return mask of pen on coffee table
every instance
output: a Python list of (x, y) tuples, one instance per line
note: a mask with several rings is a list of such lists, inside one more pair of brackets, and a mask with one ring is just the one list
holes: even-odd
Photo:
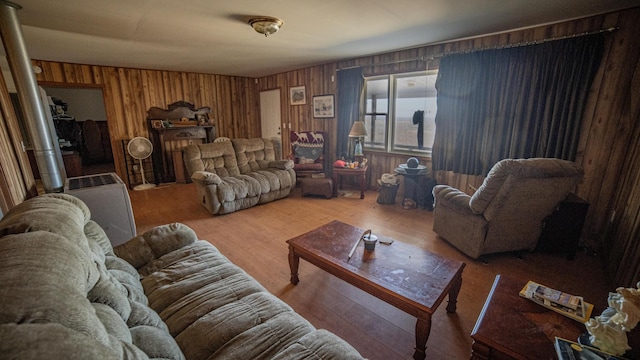
[(371, 234), (371, 230), (370, 229), (366, 231), (365, 231), (362, 236), (358, 238), (357, 242), (355, 243), (348, 256), (348, 261), (352, 257), (359, 243), (364, 237), (367, 233)]
[(362, 237), (359, 237), (357, 241), (354, 245), (350, 252), (349, 251), (348, 260), (349, 261), (356, 249), (359, 243), (362, 239)]

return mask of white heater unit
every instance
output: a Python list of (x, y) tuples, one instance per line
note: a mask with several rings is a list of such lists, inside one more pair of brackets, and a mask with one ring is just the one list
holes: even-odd
[(91, 218), (103, 228), (113, 247), (121, 244), (136, 236), (136, 228), (133, 213), (129, 196), (125, 183), (120, 179), (116, 173), (105, 173), (101, 174), (69, 178), (65, 181), (64, 192), (77, 197), (85, 202), (91, 212)]

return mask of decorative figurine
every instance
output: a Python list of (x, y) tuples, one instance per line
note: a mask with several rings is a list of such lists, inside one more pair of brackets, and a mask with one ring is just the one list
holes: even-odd
[(637, 325), (640, 320), (640, 282), (636, 284), (636, 288), (626, 288), (620, 287), (616, 289), (616, 293), (609, 293), (608, 302), (609, 307), (603, 311), (601, 315), (589, 320), (585, 325), (590, 335), (589, 340), (593, 346), (617, 356), (621, 356), (627, 351), (631, 349), (628, 344), (626, 332), (630, 331)]

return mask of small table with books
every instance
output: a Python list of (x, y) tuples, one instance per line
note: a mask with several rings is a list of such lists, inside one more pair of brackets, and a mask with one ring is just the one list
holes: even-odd
[(365, 164), (363, 167), (349, 168), (345, 168), (333, 167), (333, 195), (334, 197), (338, 195), (338, 189), (342, 189), (342, 181), (344, 177), (349, 177), (349, 176), (357, 178), (359, 186), (361, 191), (360, 195), (360, 199), (364, 199), (367, 188), (366, 171), (367, 173), (368, 165)]
[(473, 340), (471, 360), (504, 359), (556, 359), (554, 344), (556, 336), (574, 341), (587, 330), (582, 323), (560, 314), (519, 295), (527, 283), (519, 281), (497, 274), (492, 288), (471, 334)]

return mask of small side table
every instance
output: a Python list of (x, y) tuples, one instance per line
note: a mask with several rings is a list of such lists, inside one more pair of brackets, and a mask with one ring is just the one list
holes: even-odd
[(519, 296), (519, 292), (525, 285), (527, 281), (518, 281), (497, 274), (492, 288), (471, 334), (473, 340), (471, 360), (512, 359), (524, 360), (529, 359), (556, 359), (554, 344), (555, 335), (574, 341), (585, 331), (584, 325), (524, 298)]
[(431, 211), (433, 204), (425, 204), (424, 199), (420, 199), (421, 194), (423, 198), (424, 191), (430, 192), (432, 189), (425, 189), (422, 192), (419, 188), (419, 181), (421, 177), (428, 177), (429, 173), (429, 170), (425, 168), (413, 172), (409, 172), (405, 169), (401, 167), (397, 167), (394, 171), (397, 175), (404, 177), (404, 192), (403, 199), (411, 199), (418, 205)]
[(368, 168), (368, 164), (363, 167), (353, 168), (341, 168), (333, 167), (333, 181), (334, 185), (333, 190), (333, 195), (334, 197), (338, 195), (338, 189), (342, 187), (342, 178), (351, 176), (352, 177), (357, 177), (360, 186), (361, 192), (360, 199), (364, 199), (364, 191), (367, 189), (366, 174)]
[(573, 260), (579, 247), (583, 227), (587, 214), (589, 206), (588, 202), (571, 193), (566, 199), (562, 201), (554, 212), (544, 220), (543, 227), (536, 250), (550, 252), (566, 252), (568, 260)]

